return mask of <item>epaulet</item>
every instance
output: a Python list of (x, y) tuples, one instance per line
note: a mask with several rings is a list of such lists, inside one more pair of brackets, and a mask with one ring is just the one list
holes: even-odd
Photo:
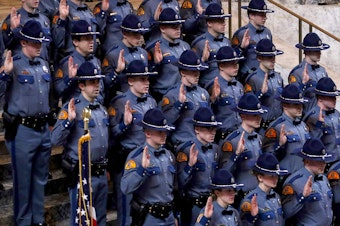
[(118, 48), (118, 45), (116, 45), (112, 46), (109, 50), (108, 52), (107, 50), (107, 54), (105, 55), (107, 55), (112, 51)]
[(296, 180), (304, 176), (302, 175), (304, 174), (299, 173), (301, 174), (298, 174), (294, 176), (291, 178), (290, 179), (288, 182), (288, 184), (291, 184)]
[(135, 158), (136, 157), (142, 153), (144, 149), (143, 145), (142, 147), (141, 147), (138, 149), (136, 151), (131, 157), (131, 158)]
[(296, 65), (292, 70), (291, 70), (289, 74), (291, 74), (296, 70), (302, 67), (304, 65), (301, 64)]
[(240, 32), (247, 29), (248, 27), (248, 25), (244, 25), (246, 26), (241, 27), (235, 32), (233, 36), (237, 36), (239, 32)]
[(21, 56), (18, 55), (13, 57), (13, 61), (15, 61), (21, 59)]
[(276, 119), (271, 126), (272, 127), (274, 127), (281, 123), (285, 121), (286, 120), (282, 117), (281, 117), (277, 119)]
[(101, 4), (102, 6), (101, 2), (97, 3), (93, 8), (93, 14), (95, 15), (99, 13), (100, 13), (101, 9)]
[(64, 57), (64, 58), (60, 60), (60, 64), (58, 65), (62, 66), (65, 62), (67, 62), (70, 56), (68, 56)]
[(317, 112), (313, 109), (307, 113), (304, 117), (303, 121), (305, 121), (306, 122), (310, 116), (316, 113)]
[(256, 74), (256, 71), (254, 71), (248, 75), (245, 80), (245, 83), (249, 81), (250, 78)]
[(145, 47), (145, 50), (149, 52), (152, 48), (154, 48), (157, 42), (160, 42), (161, 44), (161, 40), (158, 40), (154, 41), (149, 44)]
[(193, 46), (200, 41), (206, 39), (206, 35), (204, 34), (198, 37), (194, 40), (192, 41), (191, 46)]
[(82, 101), (79, 99), (75, 99), (74, 103), (75, 101), (75, 104), (78, 104)]
[(190, 146), (194, 143), (192, 141), (188, 141), (184, 143), (180, 146), (179, 145), (178, 151), (181, 152), (179, 151), (183, 151), (188, 147)]
[(237, 130), (228, 135), (227, 140), (231, 140), (238, 136), (239, 136), (240, 132), (241, 131)]
[(126, 95), (124, 92), (123, 94), (121, 94), (112, 98), (111, 100), (111, 104), (112, 103), (116, 102), (119, 98), (120, 99), (127, 96)]

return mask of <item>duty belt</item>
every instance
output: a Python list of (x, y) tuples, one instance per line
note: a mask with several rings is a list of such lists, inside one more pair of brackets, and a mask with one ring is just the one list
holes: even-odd
[(91, 163), (91, 175), (94, 176), (99, 176), (97, 177), (104, 175), (106, 171), (107, 167), (107, 163), (105, 162), (103, 163)]
[(48, 118), (48, 114), (45, 114), (37, 116), (32, 116), (24, 117), (18, 116), (19, 122), (21, 124), (27, 127), (37, 130), (44, 130), (42, 129), (46, 126)]
[(195, 196), (189, 196), (188, 199), (192, 204), (197, 206), (201, 208), (203, 208), (206, 204), (206, 202), (207, 200), (210, 195), (211, 194), (202, 194), (198, 196), (193, 197)]
[(149, 204), (145, 205), (147, 206), (148, 213), (149, 213), (153, 216), (157, 218), (165, 219), (166, 218), (169, 216), (173, 208), (173, 203), (171, 202), (167, 203), (157, 203)]

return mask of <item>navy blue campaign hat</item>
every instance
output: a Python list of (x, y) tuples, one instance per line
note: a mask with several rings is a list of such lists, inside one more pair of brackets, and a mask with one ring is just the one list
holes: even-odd
[(212, 3), (207, 6), (207, 7), (204, 14), (201, 17), (208, 19), (215, 19), (222, 18), (231, 17), (231, 14), (224, 14), (224, 11), (220, 4), (216, 3)]
[(185, 50), (181, 55), (177, 62), (172, 63), (179, 68), (179, 69), (195, 71), (197, 70), (199, 71), (208, 69), (208, 66), (202, 65), (201, 61), (197, 54), (194, 51), (190, 50)]
[(307, 51), (318, 51), (328, 49), (330, 46), (328, 44), (322, 43), (321, 39), (319, 37), (316, 33), (310, 32), (312, 33), (308, 33), (304, 38), (302, 43), (299, 43), (295, 45), (298, 48)]
[(322, 96), (339, 96), (340, 94), (340, 90), (337, 90), (337, 88), (335, 84), (331, 78), (327, 77), (323, 77), (318, 81), (314, 90), (315, 94)]
[(268, 111), (264, 109), (263, 109), (259, 100), (254, 94), (250, 93), (245, 93), (240, 99), (238, 105), (235, 107), (233, 107), (233, 110), (239, 112), (237, 113), (244, 114), (259, 115), (264, 113)]
[(50, 39), (45, 37), (43, 31), (41, 24), (39, 22), (32, 20), (30, 20), (26, 22), (22, 28), (16, 29), (14, 31), (15, 36), (19, 39), (37, 43), (49, 42), (51, 41)]
[(201, 107), (197, 109), (192, 120), (194, 125), (194, 126), (205, 127), (218, 127), (216, 126), (222, 125), (222, 123), (217, 121), (216, 120), (215, 116), (210, 108), (206, 107)]
[(303, 93), (296, 84), (287, 84), (283, 89), (281, 93), (277, 98), (279, 100), (283, 103), (300, 104), (302, 104), (308, 102), (308, 100), (307, 99), (303, 97)]
[(280, 168), (279, 163), (279, 162), (275, 156), (271, 153), (267, 153), (264, 153), (259, 156), (253, 168), (254, 171), (263, 174), (276, 175), (280, 176), (281, 175), (286, 175), (289, 173), (287, 169)]
[(170, 131), (175, 129), (176, 128), (171, 125), (167, 124), (167, 120), (166, 120), (164, 115), (162, 111), (161, 110), (157, 108), (152, 108), (154, 109), (150, 109), (145, 113), (142, 121), (138, 123), (137, 124), (145, 129), (148, 129), (162, 131)]
[(238, 61), (244, 59), (244, 57), (243, 56), (239, 56), (233, 48), (229, 46), (224, 46), (220, 48), (219, 49), (217, 52), (215, 61), (218, 62), (223, 62)]
[(264, 0), (251, 0), (248, 5), (249, 6), (241, 6), (242, 9), (246, 9), (246, 10), (254, 12), (269, 13), (273, 13), (274, 11), (275, 10), (268, 9), (266, 3), (265, 4)]
[(159, 18), (157, 22), (159, 24), (180, 24), (184, 23), (185, 20), (182, 20), (180, 16), (174, 9), (170, 8), (166, 8), (164, 9), (163, 9), (159, 16)]
[(241, 184), (237, 184), (232, 174), (226, 169), (222, 169), (224, 168), (215, 170), (213, 177), (212, 176), (212, 181), (209, 187), (211, 188), (209, 189), (217, 189), (215, 190), (232, 188), (235, 189), (240, 189), (245, 185)]
[(72, 36), (77, 36), (94, 35), (98, 35), (101, 33), (93, 31), (91, 25), (85, 20), (77, 20), (79, 21), (75, 21), (72, 26), (71, 33)]
[(94, 64), (88, 61), (86, 61), (80, 65), (77, 71), (77, 73), (75, 77), (70, 80), (88, 80), (99, 79), (105, 77), (105, 75), (100, 75), (98, 70), (94, 65)]
[(258, 57), (259, 56), (274, 56), (283, 54), (284, 52), (280, 50), (276, 49), (275, 45), (274, 45), (270, 39), (261, 39), (256, 45), (255, 51)]
[(326, 151), (325, 147), (321, 140), (317, 138), (313, 138), (306, 140), (306, 142), (304, 144), (302, 149), (296, 149), (295, 152), (296, 154), (304, 159), (307, 159), (319, 161), (330, 162), (334, 160), (331, 154), (327, 154)]
[(149, 72), (148, 69), (147, 65), (141, 60), (133, 60), (133, 61), (129, 63), (126, 70), (125, 71), (126, 76), (130, 77), (143, 76), (157, 75), (159, 73), (155, 72)]
[(121, 27), (122, 30), (125, 31), (129, 32), (140, 33), (142, 34), (148, 31), (149, 31), (149, 29), (144, 27), (142, 27), (142, 23), (140, 21), (138, 16), (134, 14), (130, 14), (126, 15), (122, 22)]

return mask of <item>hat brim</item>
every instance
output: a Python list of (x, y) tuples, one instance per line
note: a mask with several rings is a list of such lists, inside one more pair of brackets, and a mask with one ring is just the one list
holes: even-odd
[(105, 77), (105, 75), (86, 75), (82, 76), (76, 76), (70, 79), (71, 80), (89, 80), (100, 79)]
[(222, 60), (215, 59), (210, 62), (215, 62), (219, 63), (228, 62), (239, 61), (245, 59), (242, 55), (241, 57), (236, 57), (228, 59), (220, 59)]
[(121, 27), (122, 31), (135, 33), (144, 34), (150, 31), (150, 29), (148, 28), (142, 28), (134, 29), (125, 27), (121, 25)]
[(316, 95), (325, 96), (333, 97), (338, 96), (340, 95), (340, 90), (337, 90), (332, 92), (322, 91), (315, 88), (313, 89), (315, 90), (313, 90)]
[(147, 123), (142, 120), (143, 121), (138, 122), (137, 125), (143, 127), (145, 129), (147, 129), (159, 131), (171, 131), (175, 130), (175, 127), (169, 124), (162, 126), (158, 126), (150, 124)]
[(284, 175), (288, 175), (289, 173), (287, 169), (282, 168), (275, 170), (270, 170), (262, 168), (256, 164), (255, 164), (252, 169), (257, 172), (262, 174), (273, 175), (277, 175), (279, 176)]
[(309, 100), (305, 98), (295, 99), (283, 98), (281, 95), (275, 98), (280, 101), (281, 101), (281, 103), (299, 104), (303, 104), (309, 102)]
[(222, 126), (222, 122), (215, 121), (213, 122), (207, 122), (197, 121), (193, 119), (192, 118), (192, 122), (194, 126), (203, 127), (220, 127)]
[(327, 153), (323, 155), (311, 155), (307, 153), (304, 152), (303, 149), (300, 148), (296, 149), (295, 148), (294, 154), (304, 159), (306, 159), (318, 161), (322, 161), (327, 163), (329, 162), (333, 162), (335, 160), (333, 156), (331, 154), (327, 154)]
[(331, 47), (327, 44), (323, 43), (319, 46), (305, 46), (301, 43), (299, 43), (295, 45), (295, 47), (306, 51), (318, 51), (325, 50)]
[(185, 22), (185, 20), (175, 20), (173, 21), (155, 21), (155, 24), (163, 25), (167, 25), (170, 24), (168, 25), (173, 24), (181, 24)]
[(126, 73), (124, 74), (128, 77), (132, 77), (145, 76), (150, 77), (157, 76), (158, 74), (158, 72), (143, 72), (139, 73)]
[(274, 13), (274, 10), (268, 9), (264, 9), (266, 10), (262, 9), (259, 9), (251, 8), (248, 6), (241, 6), (241, 8), (246, 10), (254, 12), (267, 13)]
[(238, 190), (239, 190), (244, 187), (244, 184), (235, 184), (237, 183), (233, 184), (222, 185), (216, 184), (211, 184), (210, 183), (209, 188), (213, 190), (228, 189), (232, 188)]
[(269, 57), (273, 56), (282, 55), (284, 52), (280, 50), (275, 50), (277, 51), (269, 52), (263, 52), (255, 51), (257, 56), (262, 56)]
[(50, 39), (45, 37), (45, 36), (41, 38), (37, 38), (28, 36), (22, 33), (21, 29), (18, 29), (13, 31), (14, 35), (19, 39), (24, 40), (31, 42), (38, 43), (44, 43), (51, 42), (51, 40)]
[(207, 70), (209, 67), (210, 66), (201, 64), (197, 65), (192, 65), (184, 64), (178, 61), (171, 63), (179, 68), (179, 69), (193, 71), (200, 71)]
[(262, 105), (260, 109), (254, 110), (243, 109), (239, 108), (236, 104), (235, 106), (231, 107), (232, 110), (239, 113), (240, 114), (258, 115), (261, 115), (268, 112), (268, 110), (266, 110)]
[(231, 16), (231, 14), (214, 15), (207, 15), (204, 14), (199, 16), (200, 18), (211, 19), (217, 19), (226, 18), (230, 18)]

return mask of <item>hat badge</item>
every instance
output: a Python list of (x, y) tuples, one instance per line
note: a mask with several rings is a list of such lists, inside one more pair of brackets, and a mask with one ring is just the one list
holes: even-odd
[(233, 53), (234, 57), (237, 57), (237, 54), (234, 50)]
[(263, 8), (265, 10), (267, 10), (267, 5), (264, 5)]
[(43, 37), (43, 33), (41, 31), (39, 34), (40, 39), (41, 38)]
[(139, 23), (137, 24), (138, 28), (141, 28), (141, 23)]
[(235, 183), (235, 181), (234, 177), (231, 177), (231, 183)]
[(276, 165), (276, 166), (277, 171), (278, 170), (280, 169), (279, 164)]
[(302, 93), (299, 93), (299, 98), (302, 98)]
[(322, 41), (320, 39), (318, 42), (319, 47), (320, 46), (322, 45)]
[(215, 116), (213, 116), (215, 115), (211, 116), (211, 121), (215, 121)]
[(326, 154), (326, 150), (324, 148), (322, 151), (323, 156), (324, 155)]
[(94, 69), (94, 74), (96, 75), (98, 73), (97, 69)]
[(145, 72), (148, 72), (148, 67), (145, 67)]
[(221, 14), (224, 14), (224, 10), (222, 8), (221, 10)]
[(175, 15), (175, 19), (178, 20), (179, 18), (179, 16), (177, 15)]
[(337, 87), (335, 85), (333, 88), (333, 91), (336, 91), (337, 89)]
[(257, 105), (258, 110), (259, 108), (260, 110), (261, 105), (259, 102)]
[(88, 26), (88, 31), (91, 32), (91, 26)]
[(163, 121), (163, 125), (166, 125), (167, 124), (167, 120), (165, 118)]
[(272, 49), (273, 52), (274, 50), (275, 52), (276, 48), (273, 44)]

